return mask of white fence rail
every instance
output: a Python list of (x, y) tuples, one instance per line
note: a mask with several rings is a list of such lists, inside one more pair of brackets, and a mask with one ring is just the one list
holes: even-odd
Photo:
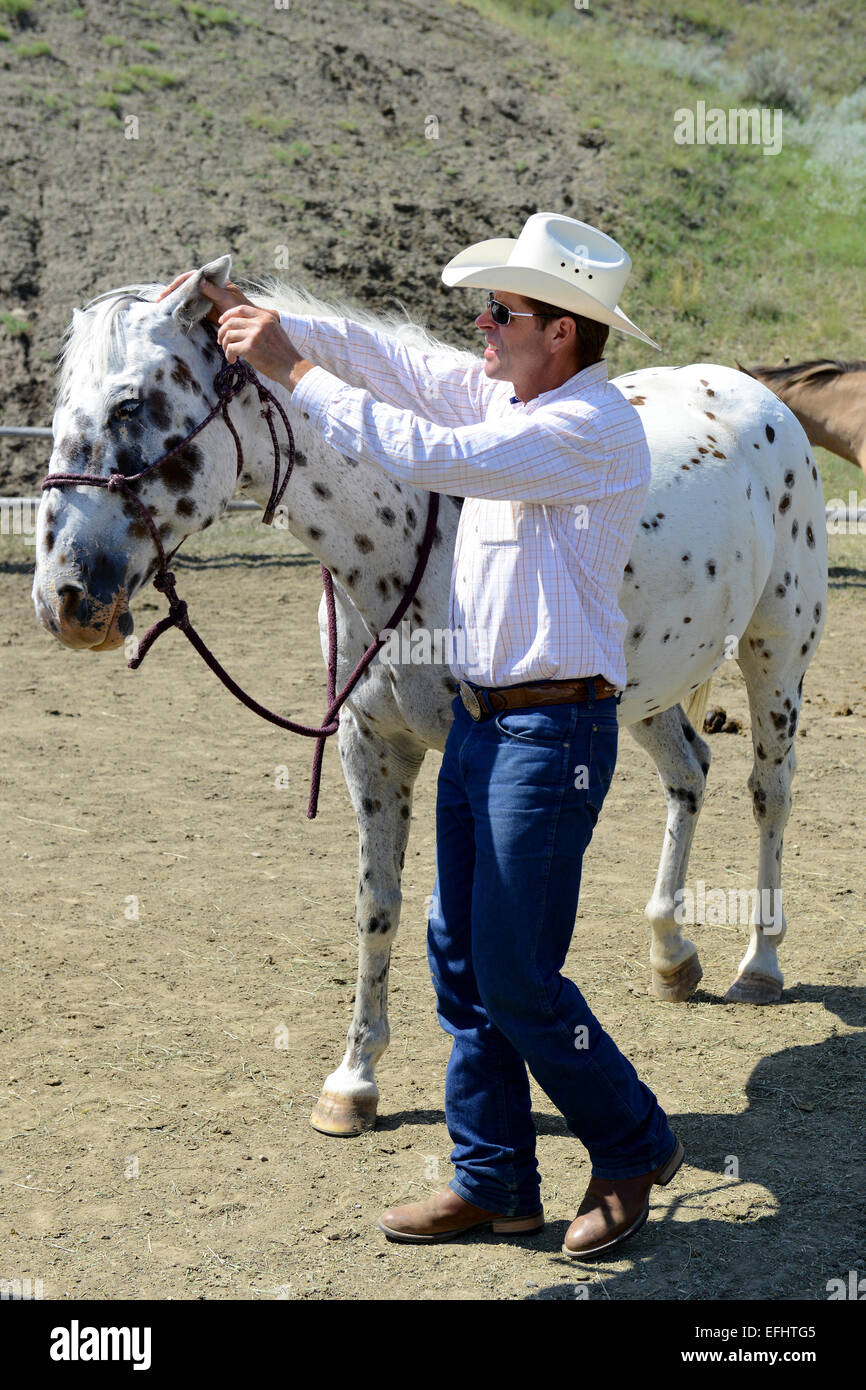
[[(38, 506), (39, 498), (0, 497), (0, 535), (15, 534), (31, 534), (35, 527), (35, 510)], [(833, 507), (829, 505), (825, 508), (828, 533), (866, 535), (866, 503), (860, 504), (854, 489), (849, 491), (848, 506)], [(34, 427), (0, 426), (0, 437), (45, 438), (54, 438), (51, 428)], [(244, 500), (230, 500), (225, 509), (233, 511), (256, 511), (261, 509), (256, 502)], [(32, 526), (21, 528), (25, 515), (32, 509)], [(19, 516), (20, 520), (17, 530), (14, 523)]]
[[(33, 544), (35, 540), (36, 520), (40, 497), (0, 497), (0, 538), (11, 535), (22, 537), (26, 543)], [(229, 501), (226, 510), (262, 512), (262, 507), (254, 501), (238, 499)]]
[[(0, 497), (0, 535), (23, 535), (32, 538), (35, 528), (35, 520), (40, 498), (29, 497)], [(44, 427), (0, 426), (0, 439), (5, 438), (18, 437), (26, 439), (53, 439), (53, 430)], [(236, 511), (259, 511), (263, 509), (258, 504), (252, 501), (238, 499), (230, 501), (227, 505), (227, 510)]]

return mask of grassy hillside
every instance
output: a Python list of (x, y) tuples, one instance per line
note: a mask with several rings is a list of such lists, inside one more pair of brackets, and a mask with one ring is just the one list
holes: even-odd
[[(475, 298), (439, 284), (440, 266), (460, 247), (483, 236), (515, 233), (532, 210), (561, 210), (605, 228), (622, 241), (635, 261), (623, 308), (663, 345), (662, 355), (612, 334), (609, 355), (612, 374), (657, 361), (764, 362), (815, 355), (866, 356), (862, 211), (866, 196), (865, 6), (848, 10), (824, 0), (737, 4), (712, 0), (592, 0), (584, 11), (560, 0), (322, 0), (280, 8), (247, 0), (225, 7), (174, 0), (0, 0), (0, 108), (5, 134), (6, 181), (0, 200), (0, 420), (41, 424), (51, 417), (53, 361), (72, 308), (105, 288), (137, 279), (163, 278), (231, 249), (238, 274), (273, 273), (384, 308), (398, 303), (456, 342), (474, 345)], [(700, 101), (725, 108), (754, 101), (783, 109), (783, 145), (774, 157), (755, 147), (677, 145), (674, 112)], [(0, 453), (3, 491), (42, 472), (43, 453), (30, 444)], [(856, 471), (841, 463), (830, 493), (857, 483)]]
[[(440, 266), (464, 243), (520, 223), (541, 204), (566, 207), (590, 220), (601, 212), (599, 183), (583, 175), (595, 159), (593, 148), (550, 150), (544, 170), (530, 181), (520, 171), (526, 127), (550, 141), (564, 110), (556, 91), (557, 66), (542, 44), (526, 53), (524, 41), (472, 12), (414, 0), (294, 0), (283, 10), (261, 0), (238, 0), (229, 8), (176, 0), (0, 0), (0, 115), (5, 133), (6, 179), (0, 203), (0, 420), (39, 424), (51, 418), (53, 360), (74, 306), (112, 286), (143, 279), (169, 279), (178, 271), (231, 250), (237, 274), (277, 273), (326, 295), (340, 293), (389, 309), (397, 302), (456, 342), (474, 344), (478, 296), (447, 290), (439, 281)], [(478, 77), (494, 44), (521, 70), (497, 103), (479, 87)], [(39, 448), (29, 445), (3, 449), (7, 491), (45, 466)], [(576, 173), (593, 194), (572, 193)]]
[[(866, 5), (840, 6), (833, 0), (761, 0), (734, 4), (719, 0), (592, 0), (584, 10), (565, 0), (467, 0), (480, 14), (557, 56), (561, 98), (582, 122), (594, 125), (602, 142), (598, 170), (615, 193), (604, 225), (628, 247), (635, 263), (628, 294), (629, 313), (662, 344), (667, 361), (710, 360), (751, 365), (821, 356), (866, 357)], [(757, 146), (676, 144), (674, 112), (702, 102), (726, 110), (757, 105), (781, 111), (781, 151), (768, 156)], [(860, 487), (859, 470), (823, 451), (818, 452), (827, 499)], [(619, 356), (625, 370), (636, 364), (638, 351), (629, 345)], [(545, 149), (535, 142), (540, 167)]]
[[(585, 12), (562, 0), (469, 0), (477, 11), (556, 53), (560, 67), (561, 95), (570, 109), (595, 125), (604, 138), (602, 170), (616, 193), (615, 220), (623, 242), (635, 251), (634, 296), (648, 306), (656, 335), (674, 359), (701, 355), (707, 346), (717, 355), (775, 358), (821, 354), (862, 356), (866, 350), (866, 241), (862, 222), (866, 195), (866, 6), (840, 7), (831, 0), (772, 0), (736, 5), (713, 0), (593, 0)], [(762, 104), (782, 111), (782, 150), (767, 156), (758, 146), (675, 144), (674, 112), (699, 102), (724, 109)]]

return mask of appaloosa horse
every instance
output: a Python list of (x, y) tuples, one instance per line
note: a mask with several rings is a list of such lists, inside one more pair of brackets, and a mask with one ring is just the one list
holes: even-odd
[[(627, 626), (627, 685), (618, 716), (656, 763), (667, 802), (667, 823), (655, 887), (646, 910), (651, 924), (651, 991), (663, 1000), (684, 1000), (702, 976), (695, 947), (683, 934), (678, 910), (711, 755), (682, 708), (705, 704), (707, 681), (728, 655), (736, 658), (746, 681), (755, 758), (749, 783), (760, 840), (758, 884), (749, 945), (726, 999), (754, 1003), (776, 1002), (783, 986), (776, 950), (786, 927), (780, 903), (782, 837), (789, 813), (802, 680), (825, 625), (828, 550), (821, 483), (807, 439), (793, 415), (763, 386), (723, 366), (700, 364), (629, 372), (615, 382), (641, 415), (652, 455), (652, 484), (619, 595)], [(360, 950), (356, 1003), (343, 1062), (327, 1079), (312, 1122), (326, 1133), (353, 1134), (373, 1126), (378, 1095), (373, 1068), (389, 1042), (386, 1005), (390, 951), (398, 923), (413, 784), (427, 749), (444, 747), (456, 685), (447, 665), (396, 662), (383, 650), (342, 709), (338, 735), (342, 765), (359, 824), (359, 869), (356, 905)], [(224, 360), (202, 321), (211, 303), (197, 289), (201, 275), (225, 284), (231, 261), (225, 257), (204, 267), (158, 306), (156, 284), (121, 288), (75, 314), (67, 343), (54, 422), (53, 472), (130, 475), (177, 446), (215, 404), (214, 377)], [(334, 575), (339, 652), (338, 689), (393, 609), (415, 564), (430, 494), (397, 482), (362, 459), (336, 454), (312, 428), (286, 391), (270, 382), (291, 423), (298, 455), (285, 495), (287, 526)], [(46, 489), (38, 517), (34, 602), (41, 621), (67, 646), (105, 651), (121, 644), (133, 625), (127, 605), (156, 569), (155, 543), (147, 519), (129, 498), (96, 486), (76, 485)], [(167, 552), (217, 518), (236, 489), (236, 447), (228, 429), (219, 419), (134, 486)], [(432, 550), (408, 616), (411, 629), (447, 630), (449, 583), (460, 499), (443, 498)], [(271, 444), (252, 384), (231, 403), (230, 414), (246, 462), (238, 483), (262, 505), (273, 491)], [(426, 353), (449, 350), (410, 324), (352, 315), (402, 339), (424, 379)], [(341, 311), (285, 288), (255, 298), (293, 312), (333, 316)], [(415, 409), (435, 419), (435, 389)]]

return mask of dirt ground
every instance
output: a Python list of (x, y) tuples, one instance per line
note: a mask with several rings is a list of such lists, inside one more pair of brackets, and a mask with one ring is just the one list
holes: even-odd
[[(687, 1162), (670, 1188), (654, 1190), (649, 1224), (616, 1261), (576, 1266), (558, 1252), (589, 1175), (586, 1154), (541, 1092), (534, 1090), (547, 1226), (542, 1236), (509, 1243), (483, 1233), (430, 1249), (389, 1244), (374, 1228), (382, 1207), (436, 1191), (452, 1174), (442, 1104), (449, 1041), (438, 1027), (424, 949), (425, 899), (432, 886), (436, 755), (429, 755), (418, 784), (392, 975), (392, 1046), (380, 1065), (381, 1119), (374, 1133), (342, 1142), (313, 1132), (307, 1118), (324, 1077), (340, 1057), (353, 999), (355, 828), (335, 746), (328, 749), (318, 820), (305, 820), (311, 746), (255, 720), (220, 687), (177, 632), (163, 638), (137, 674), (115, 653), (98, 657), (65, 651), (37, 626), (29, 599), (32, 548), (4, 536), (0, 553), (4, 750), (0, 787), (6, 843), (0, 965), (2, 1117), (0, 1276), (42, 1281), (45, 1298), (274, 1299), (548, 1299), (588, 1297), (618, 1299), (826, 1299), (826, 1281), (862, 1268), (863, 860), (866, 551), (861, 540), (832, 541), (829, 624), (806, 683), (795, 800), (785, 846), (784, 1002), (765, 1009), (721, 1003), (747, 940), (743, 926), (697, 926), (705, 979), (689, 1005), (665, 1005), (648, 997), (648, 931), (641, 913), (654, 879), (665, 814), (655, 772), (628, 735), (585, 868), (580, 911), (567, 969), (660, 1100), (686, 1147)], [(320, 569), (293, 539), (241, 516), (190, 542), (180, 584), (202, 633), (237, 677), (268, 703), (311, 720), (323, 710), (324, 675), (315, 621)], [(689, 885), (752, 886), (758, 849), (746, 784), (751, 758), (744, 685), (732, 662), (713, 697), (744, 724), (744, 733), (714, 735), (710, 785), (693, 852)], [(135, 607), (138, 633), (153, 616), (148, 595)]]

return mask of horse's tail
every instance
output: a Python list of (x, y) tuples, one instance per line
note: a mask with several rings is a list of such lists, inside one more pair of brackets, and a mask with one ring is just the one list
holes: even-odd
[(683, 704), (683, 708), (686, 716), (699, 735), (703, 732), (704, 719), (708, 703), (713, 677), (711, 676), (691, 694)]

